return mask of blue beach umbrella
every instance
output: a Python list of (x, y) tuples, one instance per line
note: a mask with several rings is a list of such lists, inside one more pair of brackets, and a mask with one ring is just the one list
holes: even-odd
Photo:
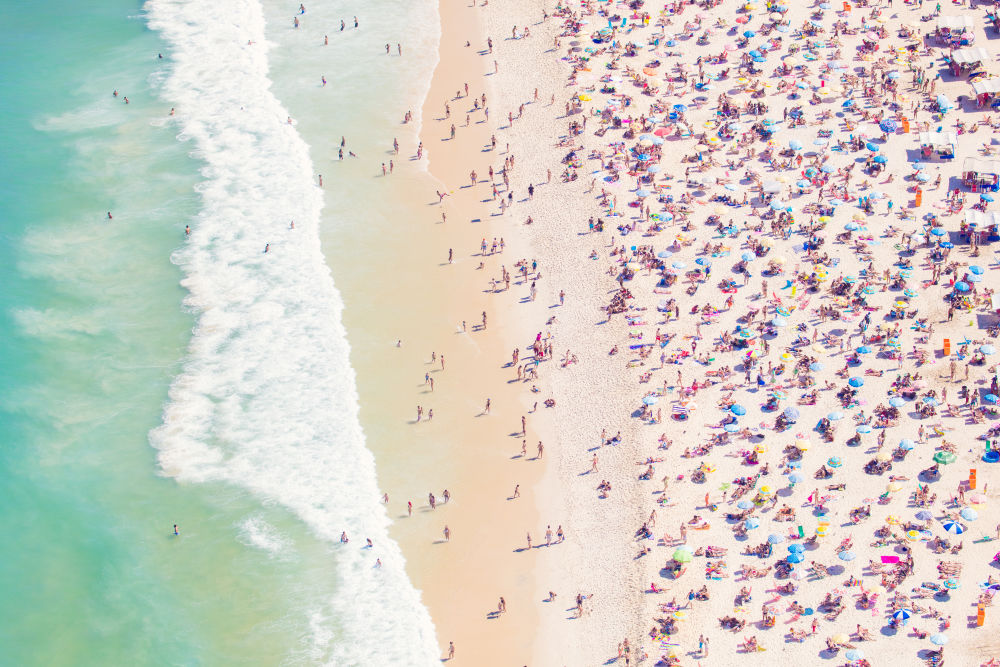
[(968, 521), (975, 521), (978, 517), (978, 513), (973, 508), (967, 507), (961, 510), (960, 514), (962, 518)]
[(784, 410), (783, 414), (786, 418), (792, 421), (796, 421), (799, 417), (800, 413), (798, 409), (794, 407), (789, 407)]
[(734, 422), (724, 425), (724, 430), (729, 433), (734, 433), (739, 431), (741, 426)]
[(729, 409), (732, 414), (739, 416), (746, 415), (746, 408), (739, 404), (733, 404)]
[(888, 118), (882, 120), (879, 125), (881, 129), (885, 132), (889, 133), (894, 132), (898, 129), (898, 123), (894, 119)]
[(658, 253), (657, 252), (657, 257), (661, 258), (662, 259), (666, 259), (672, 256), (673, 254), (674, 253), (668, 250), (664, 250)]
[(958, 535), (964, 533), (966, 529), (963, 525), (954, 521), (944, 522), (943, 526), (946, 532)]
[(888, 160), (885, 156), (881, 155), (879, 155), (874, 158), (874, 162), (878, 164), (885, 164), (889, 161)]
[(781, 211), (787, 209), (787, 204), (779, 200), (772, 200), (770, 206), (773, 210), (777, 211)]
[(802, 482), (806, 478), (802, 474), (798, 473), (793, 473), (787, 476), (790, 483), (794, 484)]
[(673, 268), (679, 270), (685, 269), (687, 266), (685, 262), (681, 261), (675, 261), (672, 265)]
[(980, 199), (987, 202), (993, 202), (995, 198), (991, 195), (986, 193), (982, 193), (981, 195), (980, 193)]
[(863, 345), (858, 347), (855, 351), (859, 354), (868, 354), (872, 352), (872, 348), (866, 345)]
[(793, 150), (797, 151), (803, 149), (803, 145), (800, 141), (796, 139), (792, 139), (789, 143), (789, 147)]
[(657, 396), (645, 396), (641, 401), (646, 405), (655, 405), (658, 401)]
[(855, 559), (856, 555), (851, 551), (842, 551), (838, 556), (839, 559), (843, 561), (851, 561)]
[(922, 521), (927, 521), (933, 519), (933, 514), (926, 510), (919, 510), (915, 515), (915, 519)]
[(897, 408), (901, 407), (905, 404), (905, 400), (898, 396), (894, 396), (889, 399), (889, 404), (893, 407)]
[(904, 621), (909, 619), (912, 614), (910, 610), (906, 609), (900, 609), (892, 614), (892, 618), (898, 621)]
[(938, 227), (931, 230), (931, 234), (938, 237), (943, 236), (944, 236), (948, 233), (942, 228)]
[(741, 260), (745, 262), (753, 261), (756, 257), (755, 253), (749, 252), (744, 252), (741, 256)]
[(980, 346), (979, 350), (982, 354), (987, 355), (991, 355), (996, 352), (996, 348), (991, 344), (985, 344)]
[(755, 36), (756, 35), (755, 31), (751, 30), (747, 30), (743, 32), (743, 36), (746, 38), (751, 38)]
[(750, 509), (754, 506), (753, 503), (748, 500), (743, 500), (737, 503), (737, 508), (743, 510)]
[(827, 419), (831, 421), (836, 421), (840, 420), (844, 418), (844, 413), (839, 411), (835, 411), (827, 414)]
[(824, 365), (819, 362), (813, 362), (809, 367), (810, 371), (817, 372), (824, 370)]
[(904, 439), (899, 445), (902, 450), (906, 451), (910, 451), (914, 449), (915, 445), (913, 441), (908, 439)]
[(836, 168), (834, 167), (830, 164), (823, 164), (820, 168), (821, 171), (828, 174), (836, 171)]
[(869, 143), (866, 143), (866, 147), (869, 151), (873, 152), (877, 152), (881, 149), (880, 148), (879, 146), (871, 142), (867, 142)]
[(867, 434), (872, 431), (872, 427), (867, 424), (862, 424), (856, 427), (856, 432), (860, 434)]
[(777, 544), (781, 543), (785, 541), (785, 536), (778, 534), (770, 534), (766, 540), (771, 544)]
[(971, 288), (969, 284), (963, 281), (959, 281), (954, 285), (954, 289), (959, 292), (968, 292)]
[(787, 326), (789, 322), (784, 318), (779, 316), (775, 316), (770, 322), (773, 326), (781, 328)]
[(750, 517), (745, 522), (745, 527), (748, 529), (755, 529), (759, 527), (760, 523), (759, 519), (754, 517)]
[(848, 382), (851, 387), (858, 388), (864, 386), (864, 380), (859, 377), (851, 377)]
[(979, 275), (983, 274), (984, 270), (981, 266), (977, 265), (970, 265), (969, 270), (972, 274)]
[(850, 661), (861, 661), (864, 657), (864, 653), (862, 650), (854, 648), (855, 649), (850, 649), (845, 652), (845, 658)]
[(947, 636), (941, 633), (936, 633), (930, 637), (930, 642), (941, 647), (949, 642)]
[(804, 561), (804, 555), (800, 553), (790, 553), (786, 558), (787, 561), (791, 563), (800, 563)]

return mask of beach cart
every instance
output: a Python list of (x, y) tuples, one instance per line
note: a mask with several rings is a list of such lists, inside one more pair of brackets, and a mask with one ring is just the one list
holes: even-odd
[(939, 16), (936, 25), (935, 35), (940, 44), (954, 47), (970, 45), (974, 40), (973, 29), (974, 23), (971, 16), (964, 15), (962, 16)]
[(1000, 93), (1000, 79), (994, 78), (988, 78), (976, 81), (972, 84), (978, 107), (982, 108), (989, 105), (995, 107), (1000, 106), (1000, 100), (997, 100), (997, 94)]
[(943, 160), (950, 160), (955, 157), (957, 142), (957, 135), (953, 132), (921, 132), (918, 136), (921, 152), (921, 160), (927, 160), (935, 158)]
[(1000, 161), (979, 159), (970, 157), (965, 160), (963, 167), (963, 184), (972, 192), (996, 192), (1000, 183)]
[(981, 67), (984, 62), (988, 62), (990, 58), (989, 54), (985, 48), (981, 47), (973, 47), (955, 50), (948, 58), (949, 65), (954, 76), (970, 75)]

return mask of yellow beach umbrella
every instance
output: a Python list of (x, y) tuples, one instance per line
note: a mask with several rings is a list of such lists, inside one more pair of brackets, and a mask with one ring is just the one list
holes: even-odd
[(890, 524), (891, 525), (898, 525), (899, 523), (899, 519), (897, 516), (893, 515), (889, 515), (886, 519), (886, 523)]
[(591, 96), (586, 94), (581, 94), (577, 96), (579, 100), (584, 102), (592, 100)]
[(766, 485), (765, 485), (761, 487), (758, 491), (761, 495), (769, 495), (773, 492), (772, 491), (770, 487)]
[(762, 443), (760, 443), (755, 446), (755, 451), (758, 453), (764, 453), (768, 451), (768, 446)]
[(887, 485), (887, 491), (892, 492), (897, 492), (901, 490), (903, 486), (897, 482), (892, 482)]
[(881, 462), (885, 462), (890, 461), (892, 457), (890, 453), (885, 452), (881, 452), (876, 455), (875, 459)]
[(849, 642), (849, 638), (846, 634), (842, 633), (837, 633), (831, 637), (831, 641), (837, 644), (844, 644)]

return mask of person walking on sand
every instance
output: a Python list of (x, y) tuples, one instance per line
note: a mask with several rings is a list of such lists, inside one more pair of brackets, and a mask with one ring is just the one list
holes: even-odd
[(448, 526), (446, 525), (445, 524), (443, 531), (445, 541), (450, 541), (450, 538), (451, 532)]
[(526, 537), (527, 545), (527, 550), (531, 550), (532, 548), (532, 541), (531, 537), (530, 532), (528, 532)]
[(487, 398), (484, 409), (484, 414), (488, 415), (490, 414), (491, 406), (491, 399)]
[(455, 654), (455, 648), (454, 643), (452, 640), (449, 644), (448, 655), (447, 659), (450, 660), (454, 658)]

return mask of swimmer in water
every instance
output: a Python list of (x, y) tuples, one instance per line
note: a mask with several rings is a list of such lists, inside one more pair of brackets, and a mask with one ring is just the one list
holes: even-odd
[(269, 243), (267, 243), (263, 252), (266, 254), (269, 250)]
[(340, 537), (340, 542), (345, 544), (349, 542), (349, 540), (346, 534), (345, 530)]
[(180, 535), (179, 534), (178, 524), (174, 524), (173, 527), (173, 534), (176, 536)]

